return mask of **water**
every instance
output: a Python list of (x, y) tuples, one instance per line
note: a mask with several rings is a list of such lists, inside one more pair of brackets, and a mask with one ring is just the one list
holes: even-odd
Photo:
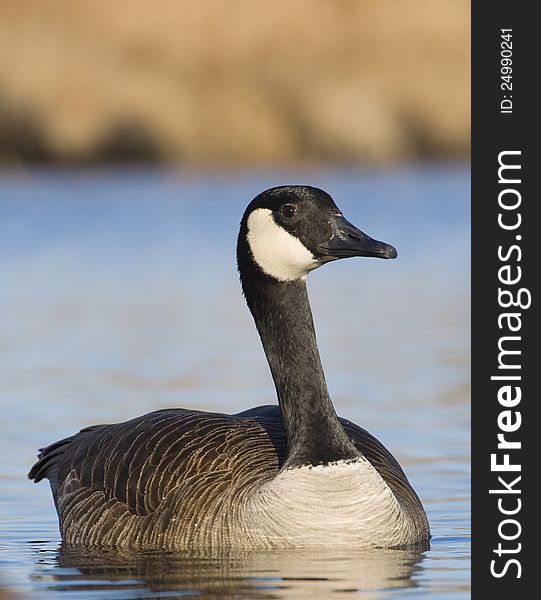
[[(181, 174), (157, 170), (0, 174), (0, 409), (0, 585), (36, 598), (147, 598), (170, 597), (279, 598), (327, 598), (355, 594), (363, 598), (469, 598), (469, 171), (462, 166), (428, 166), (373, 172), (337, 171), (311, 173)], [(273, 386), (251, 318), (241, 298), (233, 256), (238, 222), (248, 200), (267, 186), (298, 181), (318, 185), (330, 191), (347, 217), (369, 234), (399, 248), (398, 261), (355, 259), (329, 265), (310, 275), (309, 288), (328, 383), (338, 412), (373, 432), (396, 455), (427, 509), (433, 535), (431, 549), (423, 553), (403, 551), (287, 551), (214, 554), (61, 554), (55, 511), (46, 481), (36, 486), (25, 478), (38, 448), (90, 424), (123, 420), (161, 407), (180, 406), (231, 412), (274, 401)]]

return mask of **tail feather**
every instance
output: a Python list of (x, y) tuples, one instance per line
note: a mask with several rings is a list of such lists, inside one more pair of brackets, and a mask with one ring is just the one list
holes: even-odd
[(73, 440), (83, 433), (104, 426), (100, 425), (83, 428), (79, 433), (60, 440), (44, 448), (39, 448), (38, 461), (32, 467), (27, 476), (36, 483), (40, 481), (44, 478), (51, 478), (53, 472), (56, 468), (64, 453)]

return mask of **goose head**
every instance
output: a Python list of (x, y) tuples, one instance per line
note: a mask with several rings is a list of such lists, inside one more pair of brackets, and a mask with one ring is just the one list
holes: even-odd
[(390, 245), (372, 238), (347, 221), (329, 194), (315, 187), (295, 185), (270, 188), (258, 195), (248, 206), (242, 219), (237, 250), (237, 259), (241, 275), (249, 271), (283, 282), (305, 279), (309, 272), (328, 262), (343, 258), (358, 256), (384, 258), (396, 258), (397, 250)]

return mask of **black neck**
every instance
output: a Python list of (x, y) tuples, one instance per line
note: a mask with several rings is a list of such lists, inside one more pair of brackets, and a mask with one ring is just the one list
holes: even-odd
[(316, 465), (340, 460), (357, 458), (359, 453), (346, 435), (337, 417), (329, 395), (317, 346), (314, 326), (305, 281), (280, 282), (262, 274), (246, 277), (241, 268), (241, 279), (246, 299), (255, 321), (275, 383), (288, 443), (285, 466)]

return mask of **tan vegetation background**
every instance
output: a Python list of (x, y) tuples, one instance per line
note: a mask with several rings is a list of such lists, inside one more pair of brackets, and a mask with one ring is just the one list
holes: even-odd
[(469, 151), (469, 20), (470, 2), (461, 0), (0, 0), (0, 165), (14, 165), (30, 161), (65, 163), (147, 160), (210, 166), (309, 163), (328, 161), (343, 163), (378, 163), (415, 158), (466, 157)]

